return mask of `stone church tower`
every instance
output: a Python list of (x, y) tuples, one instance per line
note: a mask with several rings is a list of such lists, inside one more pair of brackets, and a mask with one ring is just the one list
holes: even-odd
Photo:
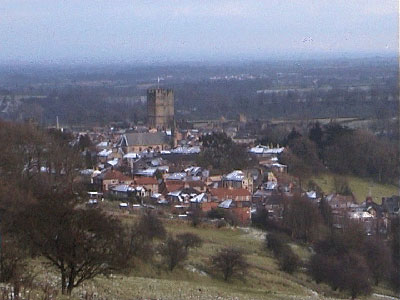
[(174, 92), (170, 89), (156, 88), (154, 89), (149, 89), (147, 92), (147, 111), (148, 125), (150, 128), (163, 129), (172, 128), (174, 120)]

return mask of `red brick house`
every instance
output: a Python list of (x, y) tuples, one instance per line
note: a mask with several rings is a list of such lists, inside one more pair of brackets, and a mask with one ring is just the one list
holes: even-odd
[(121, 172), (116, 170), (110, 169), (111, 170), (107, 170), (103, 175), (102, 173), (102, 188), (103, 192), (107, 192), (108, 191), (110, 186), (112, 186), (120, 184), (125, 184), (130, 185), (133, 183), (133, 179), (132, 179), (125, 175)]
[(250, 202), (252, 197), (251, 193), (246, 189), (241, 188), (237, 189), (221, 188), (212, 188), (214, 189), (210, 189), (211, 201), (218, 202), (222, 202), (222, 201), (230, 199), (234, 201), (248, 201)]
[(134, 186), (140, 186), (144, 187), (149, 194), (158, 193), (159, 191), (159, 185), (157, 179), (153, 177), (145, 177), (139, 176), (141, 177), (135, 177), (133, 182)]

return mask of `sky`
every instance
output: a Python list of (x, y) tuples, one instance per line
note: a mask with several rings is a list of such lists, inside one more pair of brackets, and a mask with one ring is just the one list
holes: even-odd
[(124, 0), (0, 0), (0, 62), (57, 63), (73, 62), (104, 63), (190, 61), (258, 59), (300, 57), (310, 58), (320, 56), (397, 55), (399, 46), (398, 34), (399, 28), (398, 23), (399, 15), (398, 0), (176, 0), (150, 0), (146, 1)]

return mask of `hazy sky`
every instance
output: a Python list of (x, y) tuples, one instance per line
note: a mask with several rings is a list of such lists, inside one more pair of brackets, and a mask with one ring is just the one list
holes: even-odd
[(98, 0), (0, 0), (0, 62), (108, 62), (163, 61), (233, 59), (266, 59), (273, 57), (307, 56), (311, 57), (315, 55), (394, 54), (398, 53), (398, 0), (213, 0), (162, 0), (156, 1)]

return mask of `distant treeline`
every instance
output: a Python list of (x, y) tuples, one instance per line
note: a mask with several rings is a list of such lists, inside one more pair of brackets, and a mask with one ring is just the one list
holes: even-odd
[(41, 124), (47, 125), (56, 124), (57, 115), (61, 126), (72, 125), (96, 125), (101, 126), (108, 125), (113, 122), (125, 123), (127, 125), (131, 123), (145, 122), (146, 114), (146, 105), (139, 103), (132, 104), (126, 103), (113, 103), (106, 100), (109, 93), (92, 88), (73, 87), (73, 88), (52, 93), (47, 97), (42, 99), (24, 100), (22, 105), (10, 117), (10, 119), (19, 120), (25, 120), (32, 119)]

